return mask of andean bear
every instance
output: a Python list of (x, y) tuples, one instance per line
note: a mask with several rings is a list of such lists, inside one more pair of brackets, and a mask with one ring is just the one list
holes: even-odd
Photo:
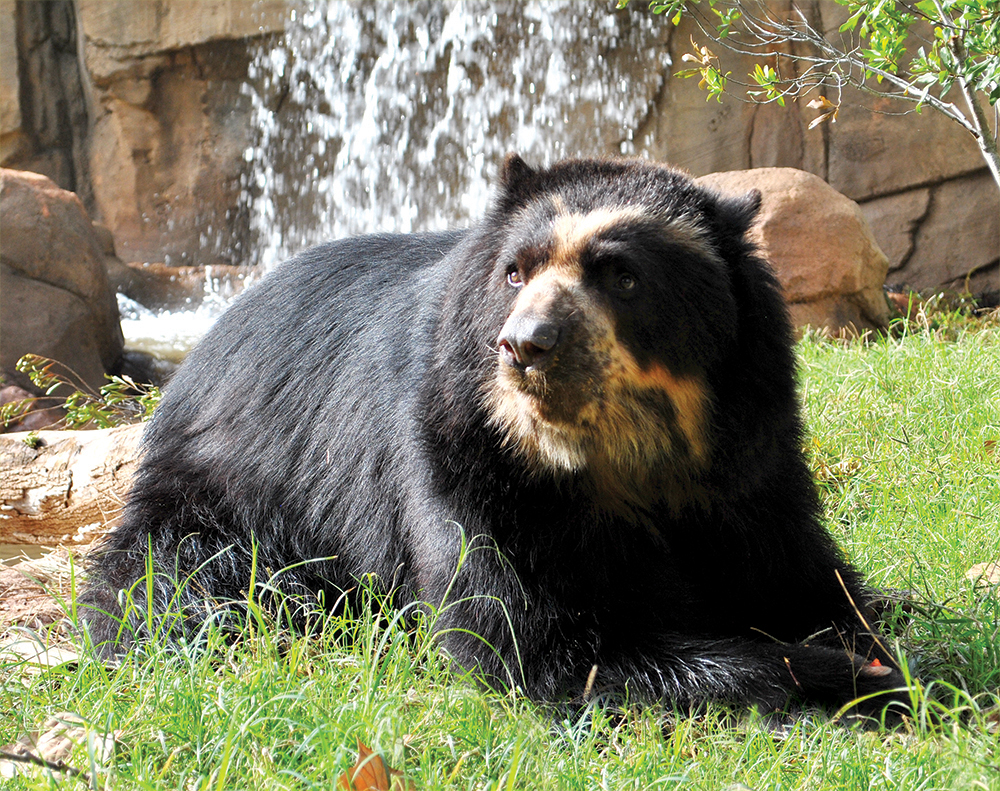
[(301, 605), (303, 616), (352, 602), (365, 578), (398, 605), (416, 601), (433, 610), (440, 642), (454, 661), (491, 683), (541, 700), (578, 699), (585, 688), (688, 708), (712, 700), (780, 709), (790, 698), (837, 707), (865, 695), (867, 712), (904, 698), (904, 676), (865, 616), (873, 595), (821, 524), (818, 500), (803, 453), (790, 322), (776, 280), (746, 235), (761, 198), (722, 198), (669, 166), (638, 160), (572, 160), (535, 170), (513, 154), (503, 163), (495, 196), (482, 221), (468, 231), (358, 237), (317, 246), (284, 263), (238, 299), (176, 373), (144, 438), (144, 457), (122, 517), (91, 564), (83, 599), (90, 636), (111, 655), (149, 637), (144, 610), (177, 615), (171, 637), (191, 636), (207, 619), (237, 612), (251, 585), (251, 568)]

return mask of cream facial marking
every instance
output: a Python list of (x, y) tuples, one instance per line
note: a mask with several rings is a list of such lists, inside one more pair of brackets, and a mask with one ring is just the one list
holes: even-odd
[(553, 247), (548, 266), (580, 268), (580, 257), (589, 242), (602, 233), (616, 226), (638, 221), (648, 221), (648, 216), (639, 209), (626, 207), (627, 208), (597, 209), (586, 214), (572, 213), (559, 213), (553, 222), (552, 231)]

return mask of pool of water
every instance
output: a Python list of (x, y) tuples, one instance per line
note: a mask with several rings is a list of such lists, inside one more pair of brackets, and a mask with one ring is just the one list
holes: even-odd
[(122, 329), (127, 349), (148, 353), (159, 359), (175, 363), (180, 363), (228, 306), (228, 301), (223, 298), (206, 299), (192, 309), (151, 309), (119, 292), (118, 300)]
[(51, 547), (31, 544), (27, 545), (19, 544), (0, 544), (0, 565), (7, 567), (15, 565), (20, 562), (30, 559), (36, 559), (40, 558), (51, 550)]

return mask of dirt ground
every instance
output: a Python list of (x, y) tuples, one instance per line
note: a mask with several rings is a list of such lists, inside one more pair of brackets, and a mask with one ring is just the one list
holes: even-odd
[(60, 621), (65, 616), (65, 610), (60, 600), (68, 602), (73, 585), (73, 578), (79, 571), (79, 554), (75, 553), (72, 559), (67, 549), (59, 548), (38, 559), (27, 560), (11, 565), (0, 566), (0, 636), (15, 626), (36, 630), (43, 630)]

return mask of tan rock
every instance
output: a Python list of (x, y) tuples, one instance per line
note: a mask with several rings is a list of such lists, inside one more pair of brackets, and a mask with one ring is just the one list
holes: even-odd
[[(1000, 586), (1000, 561), (978, 563), (974, 565), (965, 573), (965, 578), (973, 583), (978, 587)], [(997, 594), (1000, 595), (1000, 589)]]
[(76, 5), (81, 27), (87, 43), (86, 61), (95, 80), (105, 80), (120, 71), (134, 70), (137, 60), (152, 54), (172, 51), (216, 40), (248, 38), (282, 30), (288, 13), (288, 4), (277, 0), (251, 3), (241, 0), (153, 0), (137, 4), (129, 0), (78, 0)]
[(27, 433), (14, 433), (0, 436), (0, 544), (85, 544), (102, 535), (120, 512), (139, 460), (139, 443), (145, 425), (138, 424), (113, 429), (86, 431), (43, 431), (36, 434), (43, 444), (35, 449), (25, 442)]
[(888, 264), (857, 204), (840, 194), (817, 176), (791, 168), (764, 168), (752, 170), (712, 174), (696, 179), (699, 183), (727, 194), (740, 195), (757, 188), (762, 194), (761, 212), (751, 234), (773, 265), (783, 288), (795, 325), (821, 327), (832, 333), (854, 333), (887, 326), (889, 314), (882, 290)]
[[(748, 136), (753, 127), (754, 106), (737, 100), (707, 101), (705, 92), (698, 87), (698, 78), (682, 79), (671, 77), (663, 87), (662, 95), (641, 134), (645, 147), (652, 158), (667, 161), (696, 175), (750, 168)], [(704, 38), (693, 21), (686, 17), (678, 28), (672, 30), (669, 45), (673, 72), (689, 66), (682, 62), (683, 55), (692, 51), (690, 40), (692, 35), (703, 42)], [(747, 62), (734, 57), (734, 71), (739, 71)]]
[(233, 240), (240, 238), (238, 207), (246, 164), (241, 155), (253, 139), (249, 119), (249, 99), (241, 92), (250, 58), (247, 42), (222, 41), (209, 45), (129, 61), (136, 69), (126, 69), (94, 88), (102, 112), (93, 119), (90, 148), (90, 171), (97, 218), (114, 231), (117, 252), (123, 260), (136, 262), (165, 261), (171, 264), (233, 264)]
[(874, 99), (850, 91), (846, 95), (837, 122), (829, 128), (829, 162), (828, 181), (836, 189), (851, 198), (859, 201), (913, 187), (935, 183), (983, 168), (983, 159), (970, 135), (956, 123), (927, 108), (920, 115), (913, 112), (900, 115), (908, 107), (892, 99)]
[(124, 344), (114, 292), (110, 289), (104, 263), (104, 248), (79, 198), (39, 174), (0, 169), (0, 222), (3, 228), (3, 245), (0, 249), (0, 275), (4, 297), (0, 306), (0, 365), (10, 380), (26, 387), (22, 377), (14, 372), (15, 363), (23, 354), (37, 354), (57, 360), (75, 371), (88, 386), (97, 389), (105, 383), (104, 374), (115, 370), (120, 362)]
[(19, 82), (16, 36), (16, 5), (9, 3), (0, 3), (0, 138), (20, 129), (22, 120), (20, 107)]

